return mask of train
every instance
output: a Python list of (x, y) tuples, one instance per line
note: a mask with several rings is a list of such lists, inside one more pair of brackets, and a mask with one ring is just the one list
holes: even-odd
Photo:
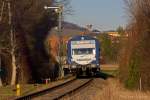
[(75, 36), (68, 40), (67, 47), (67, 60), (68, 66), (69, 64), (68, 70), (70, 70), (70, 72), (75, 73), (77, 76), (86, 75), (90, 76), (95, 74), (98, 71), (100, 71), (100, 44), (99, 40), (94, 37), (90, 36), (82, 35), (78, 35), (80, 36)]

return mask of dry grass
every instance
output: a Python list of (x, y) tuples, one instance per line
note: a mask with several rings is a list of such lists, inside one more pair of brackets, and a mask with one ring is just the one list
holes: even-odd
[(149, 100), (150, 98), (150, 92), (133, 91), (128, 90), (123, 87), (119, 82), (118, 80), (110, 79), (108, 79), (108, 85), (105, 87), (104, 87), (103, 91), (98, 93), (93, 99), (94, 100)]
[[(117, 79), (109, 79), (105, 81), (103, 82), (105, 83), (101, 83), (101, 81), (94, 81), (94, 84), (93, 84), (84, 90), (82, 90), (78, 93), (74, 95), (76, 96), (70, 97), (68, 96), (62, 99), (63, 100), (150, 100), (150, 92), (133, 91), (128, 90), (123, 87), (119, 82)], [(90, 94), (89, 92), (90, 90)]]

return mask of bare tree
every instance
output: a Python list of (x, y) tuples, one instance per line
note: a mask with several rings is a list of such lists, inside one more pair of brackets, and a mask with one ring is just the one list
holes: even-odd
[[(16, 62), (16, 53), (15, 55), (16, 47), (15, 38), (13, 30), (12, 19), (12, 13), (11, 9), (12, 5), (11, 5), (10, 1), (3, 1), (1, 11), (0, 21), (2, 21), (3, 17), (3, 13), (6, 13), (6, 14), (8, 17), (8, 25), (9, 29), (10, 43), (10, 50), (9, 51), (11, 55), (12, 65), (12, 72), (11, 85), (15, 85), (16, 81), (16, 67), (17, 69)], [(6, 7), (7, 11), (5, 12), (4, 11), (4, 5)]]
[[(48, 70), (50, 66), (51, 62), (49, 62), (49, 58), (52, 59), (47, 54), (45, 49), (44, 42), (48, 34), (48, 32), (52, 27), (56, 26), (57, 20), (57, 15), (52, 12), (53, 13), (47, 13), (49, 12), (45, 11), (43, 7), (46, 5), (51, 5), (55, 1), (53, 0), (25, 0), (6, 0), (7, 1), (7, 9), (6, 7), (6, 3), (4, 7), (3, 5), (3, 1), (6, 1), (4, 0), (0, 0), (0, 4), (3, 6), (0, 6), (1, 10), (4, 14), (0, 13), (3, 16), (0, 16), (1, 25), (0, 30), (4, 30), (1, 32), (9, 39), (4, 43), (7, 44), (6, 48), (8, 47), (11, 58), (12, 64), (10, 65), (12, 68), (12, 75), (11, 84), (15, 84), (17, 80), (16, 81), (17, 77), (16, 74), (18, 74), (17, 71), (18, 67), (20, 72), (22, 70), (21, 75), (19, 80), (23, 81), (23, 83), (26, 83), (30, 81), (36, 80), (36, 81), (46, 77), (49, 77), (50, 70)], [(10, 1), (10, 5), (11, 9), (9, 8), (8, 10), (8, 1)], [(9, 21), (13, 21), (8, 25), (8, 14), (9, 16)], [(46, 70), (44, 74), (41, 70)], [(50, 63), (48, 67), (47, 63)], [(8, 73), (11, 73), (10, 69)], [(5, 7), (5, 9), (1, 8)], [(4, 39), (6, 38), (1, 38)], [(20, 56), (17, 55), (19, 54)]]
[[(150, 78), (149, 69), (150, 65), (149, 61), (150, 61), (149, 57), (150, 53), (150, 38), (149, 40), (150, 34), (150, 1), (148, 0), (125, 0), (127, 6), (127, 10), (129, 15), (129, 24), (126, 31), (129, 35), (128, 39), (126, 39), (126, 42), (124, 46), (125, 47), (124, 52), (124, 53), (121, 65), (121, 80), (125, 81), (127, 86), (131, 88), (139, 88), (144, 90), (150, 89), (150, 85), (149, 76)], [(142, 88), (141, 88), (140, 81), (142, 82)], [(127, 66), (129, 67), (126, 67)]]

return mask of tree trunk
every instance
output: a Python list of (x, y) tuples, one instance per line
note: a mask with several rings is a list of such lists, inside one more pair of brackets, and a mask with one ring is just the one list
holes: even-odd
[(2, 80), (0, 76), (0, 88), (2, 85)]
[(16, 83), (16, 67), (17, 69), (16, 62), (15, 49), (16, 45), (15, 44), (14, 35), (12, 30), (12, 28), (10, 34), (11, 34), (10, 38), (11, 36), (11, 59), (12, 57), (11, 61), (12, 59), (11, 63), (12, 67), (12, 72), (11, 85), (15, 85)]
[(10, 33), (10, 38), (11, 48), (11, 52), (10, 50), (11, 54), (11, 56), (12, 60), (11, 58), (12, 62), (11, 60), (12, 66), (12, 72), (11, 85), (15, 85), (16, 83), (16, 60), (15, 51), (16, 47), (15, 34), (14, 35), (13, 30), (12, 17), (11, 4), (12, 3), (8, 2), (8, 11), (9, 19)]
[[(1, 56), (0, 54), (0, 74), (1, 72), (2, 60)], [(0, 88), (2, 85), (2, 80), (0, 75)], [(1, 50), (0, 49), (0, 53), (1, 55)]]
[(15, 85), (16, 81), (16, 60), (14, 52), (14, 51), (13, 49), (11, 53), (12, 59), (12, 72), (11, 85)]

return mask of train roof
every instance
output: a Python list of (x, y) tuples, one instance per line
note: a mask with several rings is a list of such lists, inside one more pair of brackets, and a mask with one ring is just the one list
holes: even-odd
[(73, 41), (84, 40), (94, 40), (98, 41), (98, 39), (94, 38), (95, 37), (84, 35), (77, 35), (79, 36), (75, 36), (70, 39), (69, 40), (69, 41)]

